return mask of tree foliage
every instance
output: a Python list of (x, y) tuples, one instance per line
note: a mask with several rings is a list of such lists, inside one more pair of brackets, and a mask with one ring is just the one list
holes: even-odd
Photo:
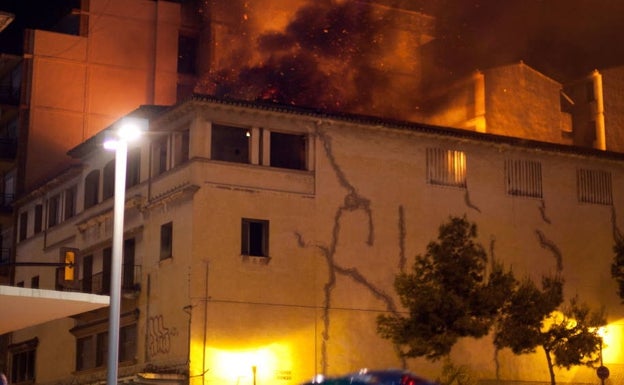
[(611, 267), (611, 275), (616, 281), (618, 285), (618, 295), (624, 304), (624, 240), (618, 237), (613, 248), (615, 254), (613, 260)]
[[(529, 278), (518, 281), (510, 271), (505, 271), (500, 263), (493, 262), (488, 266), (485, 250), (477, 241), (477, 228), (464, 217), (450, 217), (448, 222), (440, 226), (437, 240), (429, 243), (425, 254), (417, 256), (411, 272), (401, 272), (395, 279), (394, 286), (403, 306), (407, 309), (406, 314), (379, 315), (377, 325), (378, 333), (399, 347), (401, 354), (407, 357), (424, 357), (431, 360), (447, 357), (455, 343), (462, 337), (480, 338), (493, 331), (495, 348), (499, 349), (508, 348), (515, 354), (533, 353), (540, 347), (545, 353), (552, 384), (555, 384), (554, 367), (569, 368), (578, 365), (594, 365), (598, 356), (601, 340), (597, 329), (606, 323), (603, 312), (592, 311), (575, 297), (564, 307), (563, 280), (560, 276), (543, 277), (541, 289)], [(624, 259), (624, 245), (620, 245), (619, 254)], [(624, 272), (621, 276), (624, 286)]]
[(598, 328), (606, 323), (603, 311), (591, 311), (588, 305), (580, 303), (575, 296), (567, 306), (563, 306), (563, 280), (558, 277), (543, 279), (541, 291), (531, 280), (526, 279), (517, 285), (512, 295), (501, 312), (501, 317), (495, 327), (494, 343), (498, 349), (509, 348), (516, 354), (534, 353), (540, 346), (545, 354), (552, 385), (556, 385), (554, 367), (570, 368), (579, 365), (593, 366), (599, 358), (601, 338), (598, 333)]
[(503, 303), (511, 292), (514, 280), (511, 273), (504, 272), (500, 265), (495, 264), (489, 276), (486, 274), (487, 256), (483, 247), (475, 241), (477, 236), (477, 228), (464, 217), (451, 217), (448, 222), (439, 227), (438, 240), (428, 244), (426, 254), (417, 256), (412, 271), (399, 274), (395, 281), (395, 288), (400, 297), (403, 306), (409, 310), (409, 316), (393, 315), (381, 315), (378, 319), (378, 332), (384, 338), (388, 339), (403, 348), (402, 353), (408, 357), (425, 357), (433, 361), (449, 354), (452, 347), (460, 337), (481, 337), (487, 335)]

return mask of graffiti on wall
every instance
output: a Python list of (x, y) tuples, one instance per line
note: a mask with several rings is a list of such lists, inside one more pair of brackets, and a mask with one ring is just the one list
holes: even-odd
[(166, 354), (170, 352), (171, 348), (171, 339), (178, 335), (177, 329), (166, 327), (165, 324), (163, 315), (148, 317), (147, 324), (147, 336), (148, 342), (147, 347), (149, 355), (153, 357), (159, 354)]

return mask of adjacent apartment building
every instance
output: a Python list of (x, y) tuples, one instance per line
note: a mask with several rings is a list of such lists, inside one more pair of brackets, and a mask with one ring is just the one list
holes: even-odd
[[(403, 367), (430, 378), (440, 376), (440, 363), (399, 359), (392, 344), (376, 335), (376, 316), (402, 310), (392, 284), (396, 274), (411, 267), (415, 255), (424, 253), (428, 242), (436, 238), (438, 227), (451, 216), (465, 216), (478, 225), (480, 243), (518, 276), (539, 277), (556, 271), (564, 275), (566, 298), (576, 295), (593, 307), (606, 307), (608, 322), (603, 358), (615, 381), (623, 375), (624, 359), (620, 347), (624, 331), (624, 314), (610, 270), (614, 240), (622, 225), (624, 178), (623, 155), (619, 153), (355, 115), (330, 115), (309, 110), (196, 96), (171, 108), (144, 106), (128, 115), (149, 119), (149, 130), (129, 153), (124, 232), (123, 290), (120, 337), (120, 382), (183, 384), (298, 384), (318, 374), (332, 375), (365, 368)], [(18, 267), (15, 276), (16, 285), (104, 294), (110, 289), (114, 155), (100, 146), (112, 126), (69, 151), (77, 163), (19, 201), (17, 260), (59, 262), (64, 248), (76, 250), (79, 268), (75, 281), (64, 281), (61, 269)], [(62, 384), (96, 384), (105, 380), (108, 307), (14, 331), (9, 344), (9, 378), (12, 383)], [(490, 340), (463, 341), (452, 351), (451, 360), (468, 367), (478, 381), (545, 383), (550, 378), (543, 354), (515, 356), (508, 351), (495, 352)], [(591, 368), (574, 368), (556, 372), (560, 383), (595, 383), (599, 380)]]

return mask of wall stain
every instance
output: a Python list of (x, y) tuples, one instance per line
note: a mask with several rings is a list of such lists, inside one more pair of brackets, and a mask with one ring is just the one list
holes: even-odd
[[(320, 141), (326, 157), (341, 186), (347, 191), (342, 203), (335, 211), (331, 239), (329, 244), (317, 243), (309, 244), (301, 233), (294, 232), (299, 247), (315, 247), (320, 251), (328, 268), (328, 272), (323, 289), (322, 319), (323, 323), (320, 359), (322, 374), (326, 375), (328, 371), (329, 361), (327, 346), (330, 337), (332, 293), (336, 285), (338, 274), (348, 278), (361, 285), (376, 298), (383, 302), (388, 311), (397, 314), (397, 308), (391, 296), (376, 286), (363, 275), (358, 269), (353, 267), (347, 268), (339, 265), (336, 261), (336, 250), (340, 240), (341, 228), (341, 219), (343, 214), (360, 210), (366, 214), (367, 218), (368, 235), (366, 244), (370, 246), (374, 244), (374, 228), (370, 200), (359, 194), (356, 188), (350, 182), (336, 160), (333, 153), (331, 137), (324, 133), (317, 123), (316, 134)], [(400, 226), (404, 221), (401, 207), (400, 212)], [(402, 357), (403, 368), (407, 365)], [(397, 345), (394, 350), (399, 351)]]
[(399, 221), (398, 225), (399, 229), (399, 260), (398, 267), (400, 272), (405, 272), (405, 267), (407, 264), (407, 260), (405, 252), (406, 227), (405, 218), (405, 212), (404, 208), (401, 204), (399, 207)]
[(546, 209), (545, 200), (541, 199), (541, 204), (538, 208), (540, 212), (542, 218), (545, 223), (551, 224), (551, 222), (549, 218), (547, 217), (546, 213)]
[(466, 187), (464, 198), (467, 207), (471, 208), (480, 213), (481, 213), (481, 210), (475, 205), (471, 202), (468, 189)]
[(562, 273), (563, 269), (563, 259), (562, 254), (558, 247), (557, 247), (555, 243), (548, 239), (546, 237), (542, 231), (536, 229), (536, 234), (537, 234), (540, 245), (551, 252), (555, 258), (557, 266), (557, 271)]

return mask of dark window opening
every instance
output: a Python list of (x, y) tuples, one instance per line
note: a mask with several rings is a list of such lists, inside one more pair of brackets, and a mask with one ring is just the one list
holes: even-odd
[(268, 245), (269, 237), (269, 221), (265, 220), (252, 219), (242, 218), (241, 241), (241, 255), (269, 257)]
[(162, 225), (161, 228), (160, 251), (160, 260), (166, 259), (172, 257), (172, 221)]
[(102, 289), (101, 294), (110, 294), (110, 290), (112, 262), (112, 249), (110, 247), (103, 249), (103, 259), (102, 280), (101, 285)]
[(297, 169), (302, 170), (306, 169), (306, 136), (304, 135), (288, 134), (275, 132), (271, 132), (270, 145), (270, 165), (273, 167), (279, 167), (291, 169)]
[(139, 184), (140, 180), (140, 151), (138, 148), (128, 152), (127, 164), (126, 177), (126, 188), (128, 188)]
[(244, 163), (249, 163), (249, 130), (244, 128), (213, 124), (211, 138), (211, 159), (231, 162)]
[(60, 214), (60, 195), (55, 195), (48, 200), (48, 228), (54, 227), (60, 222), (59, 218)]
[(37, 204), (35, 208), (34, 227), (34, 233), (36, 234), (42, 231), (43, 219), (43, 207), (41, 204)]
[(153, 155), (153, 175), (155, 176), (159, 175), (163, 173), (167, 170), (167, 145), (168, 137), (164, 136), (154, 142), (152, 147)]
[(38, 344), (38, 339), (35, 339), (21, 343), (8, 346), (11, 356), (11, 365), (10, 382), (12, 383), (35, 382), (36, 348)]
[(94, 170), (89, 173), (85, 179), (84, 204), (84, 208), (87, 209), (99, 203), (99, 180), (100, 174), (99, 170)]
[(195, 75), (197, 72), (197, 51), (198, 41), (197, 37), (188, 35), (180, 34), (178, 38), (178, 51), (177, 72), (181, 74)]
[(26, 239), (27, 238), (28, 222), (28, 212), (23, 212), (20, 214), (19, 223), (20, 221), (19, 228), (19, 240), (22, 241)]
[(123, 255), (122, 278), (122, 288), (127, 289), (132, 289), (134, 285), (135, 253), (135, 239), (131, 238), (124, 241), (123, 248)]
[(115, 160), (110, 160), (105, 166), (103, 170), (103, 200), (109, 199), (114, 196), (115, 184)]
[(76, 185), (72, 187), (65, 190), (64, 203), (64, 219), (66, 220), (72, 217), (76, 214), (76, 189), (77, 191)]

